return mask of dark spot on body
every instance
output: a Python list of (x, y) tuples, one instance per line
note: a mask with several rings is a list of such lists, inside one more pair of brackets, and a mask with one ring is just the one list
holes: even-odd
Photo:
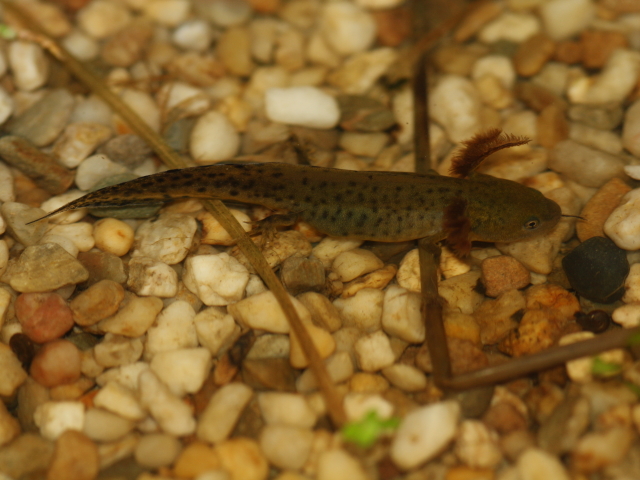
[(239, 192), (236, 190), (233, 189), (229, 191), (229, 195), (234, 197), (239, 195)]
[(205, 193), (207, 189), (205, 188), (207, 187), (200, 187), (196, 190), (200, 193)]

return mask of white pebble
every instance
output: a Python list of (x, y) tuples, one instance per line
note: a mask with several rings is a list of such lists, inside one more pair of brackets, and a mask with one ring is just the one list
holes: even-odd
[(330, 237), (326, 237), (312, 249), (313, 256), (319, 259), (327, 269), (330, 267), (333, 261), (340, 253), (351, 250), (360, 246), (363, 242), (359, 240), (338, 239)]
[(366, 480), (370, 478), (365, 472), (361, 464), (348, 453), (340, 449), (326, 450), (320, 454), (317, 465), (317, 480)]
[(205, 94), (202, 89), (193, 86), (187, 83), (178, 81), (168, 83), (161, 87), (157, 95), (158, 102), (163, 105), (166, 111), (170, 111), (179, 106), (181, 113), (199, 115), (206, 111), (210, 105), (210, 101)]
[(172, 36), (173, 43), (181, 48), (188, 50), (205, 51), (209, 46), (211, 42), (213, 34), (208, 22), (201, 19), (195, 19), (186, 22), (176, 28)]
[(196, 422), (193, 416), (192, 409), (179, 398), (173, 395), (166, 385), (162, 383), (152, 371), (148, 370), (141, 372), (138, 380), (139, 384), (138, 391), (141, 405), (146, 408), (162, 430), (167, 433), (177, 436), (189, 435), (195, 432), (196, 428)]
[(131, 14), (124, 6), (117, 2), (105, 0), (94, 0), (88, 4), (78, 12), (77, 17), (78, 23), (83, 30), (95, 39), (102, 39), (112, 35), (128, 24), (131, 19)]
[(198, 255), (189, 257), (186, 261), (182, 279), (186, 287), (197, 296), (206, 306), (222, 306), (241, 300), (244, 294), (244, 290), (249, 280), (250, 275), (247, 269), (238, 261), (226, 253), (222, 253), (214, 255)]
[(341, 253), (334, 261), (332, 265), (332, 269), (339, 277), (342, 282), (348, 282), (362, 275), (366, 274), (383, 267), (384, 263), (374, 253), (369, 250), (359, 249), (354, 249), (349, 251)]
[(32, 91), (44, 85), (48, 77), (49, 69), (49, 64), (42, 48), (35, 43), (19, 40), (8, 43), (8, 56), (15, 84), (20, 90), (27, 91)]
[(200, 390), (210, 370), (211, 364), (211, 354), (207, 348), (198, 348), (178, 349), (159, 353), (154, 356), (150, 364), (151, 370), (167, 385), (174, 395), (181, 397), (188, 393), (193, 394)]
[[(126, 88), (120, 92), (120, 99), (129, 106), (150, 128), (156, 132), (159, 132), (161, 119), (161, 113), (159, 108), (155, 101), (148, 93), (138, 90)], [(114, 115), (114, 122), (117, 126), (122, 120), (116, 115)], [(115, 129), (117, 132), (118, 128)]]
[(162, 467), (167, 467), (172, 464), (180, 452), (182, 446), (180, 440), (173, 436), (161, 433), (150, 433), (141, 437), (136, 445), (134, 455), (137, 464), (147, 468), (156, 469)]
[(382, 331), (378, 331), (362, 337), (355, 342), (354, 348), (360, 369), (366, 372), (374, 372), (393, 364), (395, 357), (388, 337)]
[(0, 87), (0, 124), (4, 123), (14, 111), (14, 103), (13, 99), (9, 94), (4, 88)]
[(76, 101), (69, 122), (93, 122), (102, 124), (111, 127), (112, 123), (112, 113), (109, 106), (96, 96), (91, 96), (89, 97), (84, 97)]
[(135, 236), (135, 247), (131, 257), (150, 257), (171, 265), (181, 262), (186, 256), (191, 248), (197, 228), (197, 222), (190, 216), (171, 213), (164, 213), (153, 221), (144, 221), (137, 230)]
[(455, 401), (445, 401), (418, 408), (409, 413), (403, 420), (395, 435), (390, 452), (391, 458), (396, 465), (403, 470), (412, 469), (429, 460), (442, 451), (455, 435), (460, 414), (460, 407)]
[(201, 440), (213, 443), (219, 442), (227, 439), (245, 407), (248, 403), (253, 395), (253, 391), (246, 385), (242, 383), (230, 383), (218, 389), (212, 397), (202, 413), (200, 417), (196, 433), (197, 437)]
[(191, 7), (191, 2), (188, 0), (151, 0), (145, 4), (144, 10), (145, 14), (160, 24), (165, 26), (174, 27), (181, 24), (188, 18)]
[(530, 13), (515, 13), (507, 11), (496, 18), (484, 26), (479, 32), (478, 37), (482, 42), (489, 44), (504, 40), (516, 43), (520, 43), (539, 32), (541, 28), (540, 23), (537, 17)]
[(389, 138), (386, 133), (378, 132), (369, 133), (357, 132), (343, 132), (340, 138), (339, 145), (345, 150), (354, 155), (369, 157), (376, 157), (389, 142)]
[(198, 118), (192, 130), (190, 138), (190, 152), (195, 161), (202, 164), (215, 162), (229, 159), (235, 156), (240, 146), (240, 137), (235, 128), (225, 114), (215, 111), (210, 111)]
[[(274, 333), (289, 333), (290, 329), (288, 321), (284, 314), (275, 297), (271, 291), (268, 291), (252, 296), (229, 306), (228, 311), (239, 324), (247, 328), (258, 329)], [(290, 297), (292, 303), (303, 323), (307, 323), (311, 321), (311, 315), (305, 306), (299, 301), (293, 297)]]
[(75, 179), (76, 184), (80, 190), (87, 191), (94, 187), (97, 183), (108, 177), (130, 172), (126, 167), (110, 160), (106, 155), (101, 154), (97, 154), (87, 158), (78, 166)]
[(622, 300), (628, 304), (636, 303), (640, 303), (640, 263), (636, 263), (631, 265), (629, 274), (625, 281), (625, 293)]
[(281, 424), (305, 428), (310, 428), (315, 425), (317, 418), (316, 412), (310, 407), (308, 402), (302, 395), (283, 392), (266, 392), (258, 394), (258, 404), (263, 417), (267, 424)]
[(512, 89), (516, 76), (514, 67), (510, 58), (502, 55), (487, 55), (476, 61), (473, 67), (471, 78), (477, 80), (486, 75), (490, 75), (499, 79), (502, 86), (508, 89)]
[(529, 448), (519, 456), (516, 465), (516, 474), (520, 480), (543, 480), (547, 479), (560, 480), (569, 480), (570, 478), (565, 468), (557, 457), (539, 448)]
[(640, 100), (636, 100), (627, 110), (625, 114), (622, 133), (622, 141), (624, 147), (637, 157), (640, 157)]
[(86, 62), (94, 59), (100, 54), (100, 48), (95, 39), (78, 30), (73, 30), (61, 40), (61, 44), (78, 60)]
[(333, 303), (343, 320), (343, 325), (349, 327), (355, 327), (364, 332), (370, 333), (380, 329), (383, 309), (384, 293), (378, 289), (370, 288), (364, 288), (359, 291), (354, 296), (346, 298), (337, 298)]
[(625, 328), (632, 328), (640, 326), (640, 304), (627, 304), (619, 307), (614, 310), (612, 314), (612, 319), (617, 323), (621, 325)]
[(175, 270), (165, 263), (148, 257), (133, 257), (129, 263), (129, 275), (127, 281), (127, 285), (130, 290), (141, 296), (153, 296), (163, 298), (172, 298), (178, 293), (178, 276)]
[(63, 249), (73, 257), (77, 257), (79, 252), (78, 248), (73, 242), (73, 241), (66, 237), (49, 233), (47, 233), (40, 239), (39, 244), (43, 244), (52, 243), (60, 245)]
[(420, 310), (421, 300), (420, 295), (416, 293), (395, 285), (390, 285), (385, 292), (382, 314), (382, 328), (389, 335), (394, 336), (410, 343), (422, 343), (425, 338), (425, 329)]
[(145, 347), (145, 358), (152, 358), (156, 353), (183, 348), (191, 348), (199, 346), (194, 324), (195, 313), (192, 306), (184, 300), (177, 300), (164, 309), (158, 316), (155, 323), (147, 332), (147, 339)]
[(640, 250), (640, 189), (634, 189), (624, 195), (618, 207), (609, 216), (604, 225), (604, 232), (610, 238), (621, 248), (627, 250)]
[[(77, 189), (73, 189), (61, 194), (50, 198), (46, 200), (41, 204), (40, 208), (46, 212), (49, 213), (84, 195), (86, 193)], [(49, 221), (55, 224), (73, 224), (85, 216), (87, 212), (87, 209), (78, 209), (53, 216)]]
[[(196, 218), (202, 223), (202, 236), (200, 240), (202, 244), (211, 245), (234, 245), (235, 241), (222, 226), (218, 220), (213, 217), (208, 211), (201, 211)], [(252, 222), (250, 217), (244, 212), (234, 209), (230, 209), (231, 215), (238, 221), (245, 232), (251, 231), (252, 227)]]
[(302, 86), (303, 87), (271, 88), (265, 92), (265, 106), (267, 117), (272, 121), (287, 124), (298, 125), (312, 128), (329, 129), (336, 126), (341, 115), (336, 99), (316, 87)]
[(485, 469), (495, 468), (500, 463), (503, 458), (499, 443), (499, 437), (495, 431), (489, 429), (482, 421), (476, 420), (464, 420), (460, 425), (457, 435), (455, 449), (456, 456), (466, 465), (472, 468)]
[(348, 420), (354, 422), (361, 420), (371, 412), (375, 412), (380, 419), (388, 419), (393, 415), (394, 409), (394, 405), (378, 394), (363, 393), (357, 392), (350, 392), (345, 395), (344, 400), (344, 408)]
[(111, 129), (99, 123), (81, 122), (75, 122), (67, 125), (61, 136), (56, 141), (53, 148), (53, 153), (60, 163), (69, 168), (75, 168), (95, 150), (97, 146), (109, 139), (112, 133)]
[(120, 220), (112, 218), (106, 218), (100, 220), (94, 224), (93, 235), (96, 247), (104, 252), (113, 254), (119, 257), (128, 253), (132, 246), (134, 241), (134, 231), (132, 227), (126, 223)]
[(226, 351), (241, 334), (241, 329), (235, 322), (232, 316), (215, 307), (211, 307), (201, 311), (194, 317), (194, 322), (198, 338), (200, 345), (207, 348), (211, 353), (215, 357)]
[(594, 77), (582, 77), (575, 80), (570, 86), (567, 93), (570, 100), (574, 103), (597, 105), (610, 102), (620, 103), (626, 99), (636, 85), (640, 71), (640, 52), (623, 49), (616, 49), (612, 54), (600, 74)]
[(284, 469), (297, 470), (303, 467), (308, 458), (312, 448), (314, 437), (313, 432), (309, 429), (289, 425), (275, 424), (268, 424), (261, 430), (259, 441), (262, 451), (270, 463), (276, 467)]
[[(126, 388), (133, 391), (137, 391), (139, 387), (139, 377), (142, 372), (149, 370), (149, 364), (146, 362), (140, 361), (134, 363), (106, 370), (96, 378), (96, 383), (102, 386), (106, 385), (110, 382), (116, 382)], [(102, 408), (107, 408), (103, 404)]]
[(429, 104), (431, 117), (439, 123), (445, 130), (450, 140), (454, 142), (461, 142), (470, 138), (481, 129), (480, 113), (481, 105), (480, 99), (473, 83), (465, 77), (454, 75), (445, 75), (439, 81), (430, 95)]
[(99, 442), (110, 442), (118, 440), (131, 431), (134, 427), (135, 423), (119, 416), (111, 412), (97, 408), (91, 408), (86, 412), (83, 429), (83, 433), (93, 440)]
[(565, 40), (579, 33), (587, 27), (595, 17), (596, 11), (596, 4), (591, 0), (552, 0), (541, 5), (539, 11), (547, 34), (554, 40)]
[(135, 421), (141, 420), (146, 416), (146, 412), (142, 408), (136, 397), (134, 392), (123, 386), (116, 381), (109, 381), (98, 391), (93, 400), (94, 405), (114, 413), (124, 418)]
[[(325, 365), (330, 378), (336, 384), (344, 382), (353, 376), (354, 372), (354, 368), (350, 353), (346, 351), (338, 351), (325, 360)], [(318, 389), (318, 384), (315, 375), (311, 369), (307, 368), (296, 380), (296, 390), (302, 393), (307, 393)]]
[(338, 54), (345, 56), (367, 50), (374, 43), (376, 32), (376, 22), (369, 12), (352, 3), (344, 1), (337, 1), (325, 4), (321, 12), (319, 30), (325, 40)]
[(395, 364), (382, 369), (382, 373), (392, 385), (406, 392), (413, 392), (424, 391), (428, 384), (426, 376), (418, 369), (410, 365), (402, 364)]
[(59, 402), (49, 401), (41, 404), (37, 407), (33, 415), (34, 422), (39, 427), (41, 435), (49, 440), (55, 440), (63, 433), (68, 430), (82, 431), (85, 417), (85, 408), (83, 402), (69, 401), (61, 401)]

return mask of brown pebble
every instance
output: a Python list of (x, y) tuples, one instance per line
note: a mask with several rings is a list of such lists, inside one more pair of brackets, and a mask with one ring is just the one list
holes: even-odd
[(566, 117), (565, 110), (559, 103), (553, 103), (546, 106), (540, 113), (537, 120), (538, 143), (544, 147), (550, 149), (554, 147), (559, 142), (565, 140), (569, 137), (569, 123)]
[(604, 8), (611, 10), (618, 13), (627, 13), (640, 12), (640, 3), (636, 0), (601, 0), (600, 5)]
[(175, 462), (173, 472), (174, 475), (181, 478), (193, 478), (198, 476), (204, 472), (220, 468), (220, 461), (213, 447), (201, 441), (195, 441), (186, 447), (179, 455)]
[(556, 46), (554, 57), (554, 60), (563, 63), (570, 65), (582, 62), (583, 51), (583, 47), (582, 43), (575, 41), (561, 41)]
[(281, 0), (247, 0), (253, 10), (259, 13), (275, 13), (280, 9), (282, 4)]
[(567, 109), (567, 102), (557, 95), (544, 87), (525, 81), (521, 81), (516, 84), (514, 91), (516, 97), (526, 104), (528, 107), (537, 112), (541, 112), (546, 107), (551, 104), (556, 103), (563, 109)]
[(242, 376), (243, 380), (248, 386), (258, 389), (266, 389), (280, 391), (295, 391), (295, 386), (296, 374), (289, 362), (288, 358), (262, 358), (260, 359), (248, 359), (243, 362), (242, 367)]
[(620, 32), (611, 31), (593, 30), (588, 30), (581, 33), (581, 42), (583, 50), (582, 60), (583, 64), (586, 68), (600, 68), (605, 65), (614, 50), (621, 48), (626, 48), (628, 44), (626, 37)]
[(481, 266), (482, 276), (482, 280), (485, 286), (487, 296), (492, 297), (496, 297), (505, 292), (512, 289), (520, 289), (526, 287), (530, 282), (530, 273), (519, 261), (512, 257), (503, 255), (490, 257), (482, 261)]
[(485, 46), (477, 44), (467, 45), (460, 45), (454, 44), (444, 46), (436, 50), (432, 57), (433, 64), (441, 71), (445, 73), (455, 74), (465, 76), (470, 75), (474, 65), (477, 60), (488, 53), (488, 49)]
[(21, 434), (21, 428), (17, 419), (9, 413), (4, 403), (0, 401), (0, 446), (3, 446)]
[(124, 290), (121, 285), (111, 280), (105, 279), (93, 285), (88, 289), (81, 293), (70, 302), (70, 306), (75, 322), (82, 326), (90, 326), (116, 313), (120, 304), (124, 298)]
[(60, 385), (72, 383), (79, 379), (81, 374), (81, 356), (79, 351), (75, 345), (67, 340), (57, 340), (46, 344), (38, 351), (31, 364), (30, 372), (31, 376), (40, 384), (47, 387), (54, 387)]
[(578, 238), (583, 242), (594, 236), (604, 236), (603, 226), (606, 221), (615, 208), (618, 208), (621, 198), (632, 189), (625, 182), (618, 178), (613, 178), (599, 189), (584, 206), (580, 214), (585, 220), (578, 220), (576, 224), (576, 230)]
[(538, 34), (529, 38), (520, 45), (513, 58), (514, 66), (517, 73), (522, 76), (527, 77), (537, 74), (552, 56), (555, 50), (555, 43), (549, 37), (544, 34)]
[(46, 480), (92, 480), (97, 477), (99, 469), (99, 458), (98, 449), (95, 443), (82, 433), (74, 430), (66, 430), (57, 440), (55, 446), (54, 454), (46, 476)]
[(519, 430), (526, 430), (527, 428), (528, 421), (518, 409), (510, 403), (504, 401), (500, 401), (490, 407), (484, 415), (483, 414), (482, 420), (486, 425), (502, 435)]
[(377, 38), (379, 43), (384, 46), (395, 47), (401, 44), (408, 37), (411, 32), (412, 23), (412, 17), (410, 9), (405, 4), (399, 7), (390, 9), (373, 11), (372, 14), (377, 26)]
[(44, 478), (44, 472), (48, 466), (52, 457), (54, 448), (53, 443), (33, 433), (25, 433), (14, 440), (14, 441), (0, 449), (0, 472), (12, 478)]
[(454, 34), (454, 40), (461, 43), (469, 39), (474, 35), (486, 24), (498, 16), (502, 12), (504, 7), (500, 4), (496, 2), (487, 2), (471, 10), (471, 11), (459, 24)]

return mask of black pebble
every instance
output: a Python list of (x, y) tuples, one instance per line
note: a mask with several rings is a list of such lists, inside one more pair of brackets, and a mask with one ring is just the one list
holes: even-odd
[(562, 263), (564, 270), (573, 289), (581, 296), (598, 303), (613, 303), (624, 295), (624, 282), (629, 272), (629, 265), (625, 251), (621, 249), (610, 239), (603, 237), (592, 237), (581, 244), (563, 258)]

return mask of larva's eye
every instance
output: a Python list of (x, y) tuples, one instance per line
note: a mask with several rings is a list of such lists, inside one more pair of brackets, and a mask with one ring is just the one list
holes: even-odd
[(537, 229), (540, 224), (540, 220), (536, 217), (531, 217), (525, 222), (524, 227), (527, 230), (532, 230)]

